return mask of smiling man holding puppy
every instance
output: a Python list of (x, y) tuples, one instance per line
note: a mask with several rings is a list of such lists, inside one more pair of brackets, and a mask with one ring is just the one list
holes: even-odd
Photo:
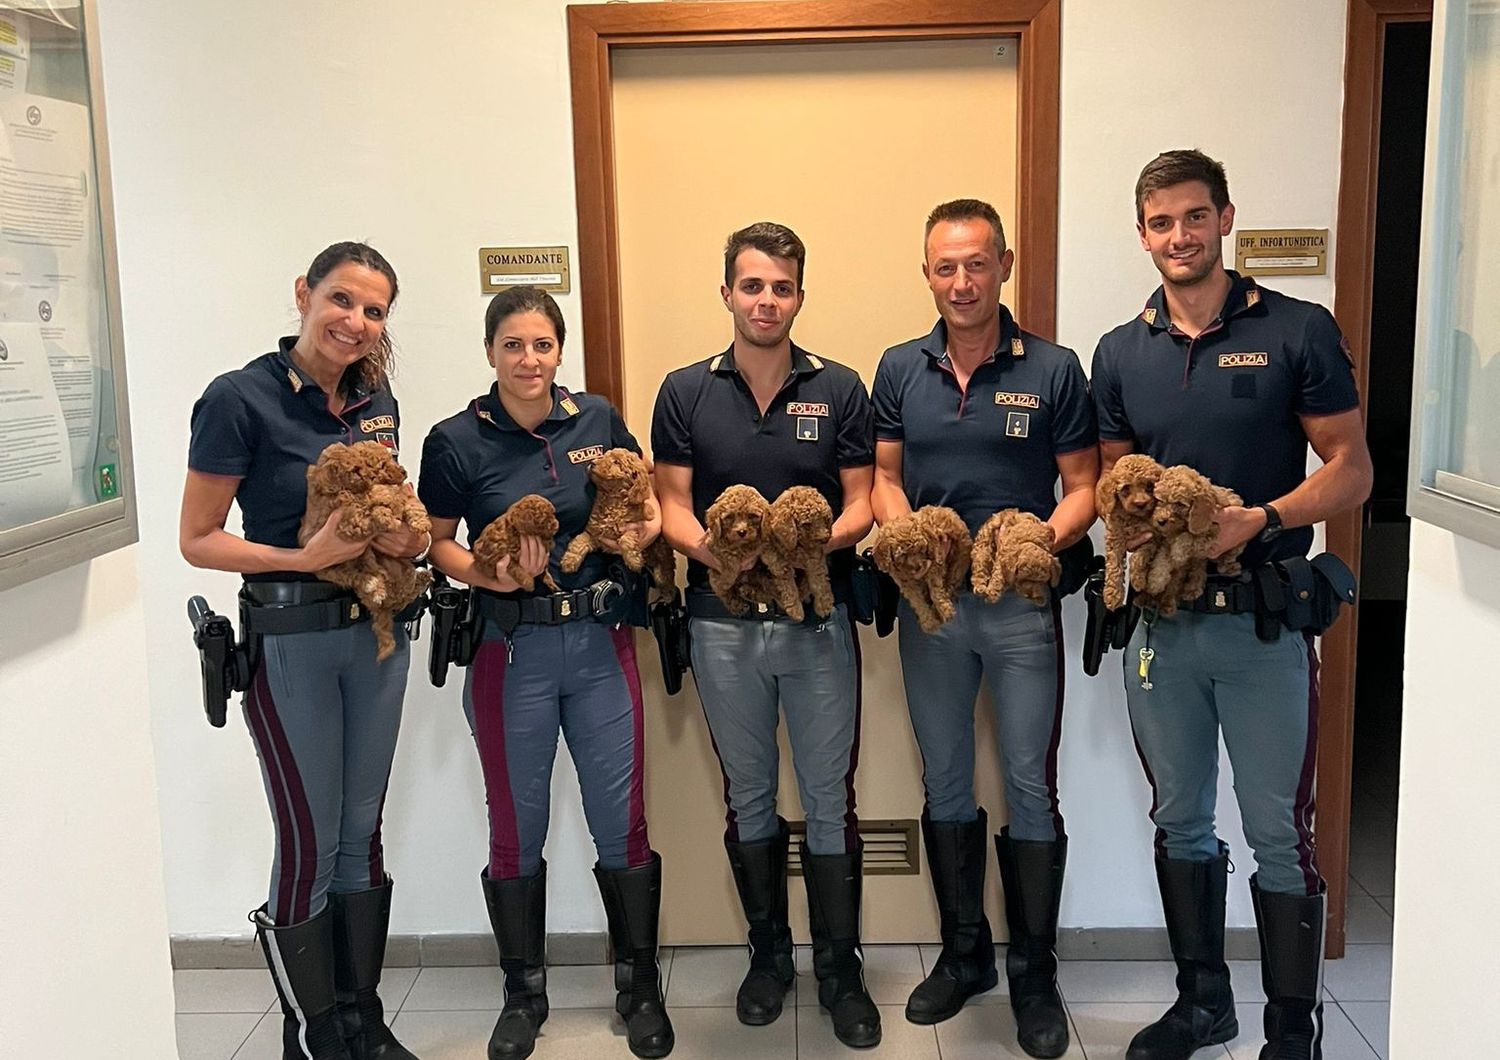
[[(1178, 999), (1162, 1018), (1135, 1035), (1128, 1060), (1185, 1060), (1200, 1047), (1230, 1040), (1239, 1032), (1223, 946), (1229, 851), (1213, 830), (1220, 730), (1234, 767), (1236, 796), (1258, 871), (1249, 880), (1261, 939), (1266, 1038), (1261, 1060), (1321, 1060), (1321, 981), (1326, 889), (1317, 869), (1312, 828), (1317, 735), (1316, 629), (1295, 614), (1301, 590), (1285, 592), (1288, 573), (1306, 571), (1313, 524), (1361, 503), (1370, 489), (1371, 467), (1347, 345), (1328, 310), (1269, 290), (1223, 267), (1222, 246), (1235, 221), (1223, 165), (1194, 149), (1163, 153), (1145, 167), (1136, 185), (1137, 234), (1164, 281), (1137, 317), (1102, 338), (1091, 369), (1105, 471), (1126, 454), (1140, 450), (1165, 465), (1186, 464), (1243, 497), (1246, 506), (1219, 510), (1217, 555), (1244, 543), (1242, 576), (1210, 575), (1206, 591), (1170, 617), (1146, 613), (1125, 652), (1126, 692), (1135, 739), (1153, 789), (1157, 873), (1177, 974)], [(1305, 474), (1308, 444), (1324, 462), (1312, 476)]]

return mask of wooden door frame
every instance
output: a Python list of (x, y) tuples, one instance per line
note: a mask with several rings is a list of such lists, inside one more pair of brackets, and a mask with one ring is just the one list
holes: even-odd
[[(1432, 21), (1433, 0), (1349, 0), (1346, 44), (1345, 89), (1334, 283), (1334, 313), (1349, 343), (1362, 400), (1368, 394), (1381, 98), (1386, 29), (1391, 23)], [(1344, 956), (1352, 781), (1355, 678), (1358, 634), (1357, 609), (1353, 609), (1322, 637), (1317, 810), (1320, 866), (1329, 885), (1328, 957)], [(1327, 546), (1357, 572), (1360, 568), (1363, 509), (1355, 509), (1327, 521)], [(1361, 400), (1361, 417), (1368, 416), (1367, 401)]]
[(572, 95), (580, 286), (585, 343), (584, 368), (589, 389), (623, 408), (625, 389), (620, 303), (620, 279), (611, 92), (611, 53), (616, 48), (719, 44), (811, 43), (1011, 37), (1019, 39), (1017, 217), (1015, 246), (1024, 259), (1017, 296), (1017, 316), (1027, 330), (1047, 339), (1055, 338), (1056, 318), (1061, 0), (752, 0), (748, 2), (674, 2), (572, 5), (567, 8)]

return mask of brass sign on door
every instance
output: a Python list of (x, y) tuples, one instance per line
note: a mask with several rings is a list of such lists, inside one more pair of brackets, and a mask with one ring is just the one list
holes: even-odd
[(479, 248), (479, 261), (482, 294), (495, 294), (508, 287), (523, 286), (534, 286), (553, 293), (571, 293), (571, 279), (569, 253), (567, 246), (541, 246), (537, 247), (495, 247)]
[(1245, 276), (1326, 275), (1327, 269), (1328, 229), (1298, 229), (1266, 230), (1249, 229), (1239, 231), (1235, 236), (1236, 269)]

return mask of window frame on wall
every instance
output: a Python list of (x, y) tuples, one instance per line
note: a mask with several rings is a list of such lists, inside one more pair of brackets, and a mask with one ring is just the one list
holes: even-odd
[[(1485, 12), (1496, 21), (1496, 41), (1500, 43), (1500, 0), (1438, 0), (1434, 9), (1431, 103), (1425, 170), (1421, 259), (1424, 264), (1419, 278), (1410, 466), (1408, 472), (1408, 515), (1495, 547), (1500, 547), (1500, 481), (1477, 480), (1456, 472), (1454, 418), (1457, 405), (1464, 397), (1452, 383), (1459, 357), (1478, 357), (1480, 351), (1457, 349), (1461, 333), (1456, 326), (1456, 299), (1460, 292), (1459, 231), (1464, 208), (1463, 155), (1471, 130), (1464, 102), (1470, 67), (1468, 52), (1471, 11)], [(1500, 47), (1498, 43), (1494, 67), (1500, 72)]]
[(82, 44), (88, 91), (89, 121), (95, 167), (100, 252), (103, 270), (104, 324), (108, 341), (109, 388), (99, 395), (99, 415), (114, 414), (114, 429), (97, 428), (114, 459), (114, 496), (0, 532), (0, 592), (135, 543), (138, 539), (137, 505), (131, 442), (116, 238), (98, 26), (97, 0), (79, 0), (77, 9), (82, 19)]

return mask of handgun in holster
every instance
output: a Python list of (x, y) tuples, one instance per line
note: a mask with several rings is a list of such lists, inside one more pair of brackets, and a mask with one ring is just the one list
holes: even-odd
[(1087, 609), (1086, 625), (1083, 646), (1083, 669), (1088, 676), (1097, 676), (1104, 656), (1110, 649), (1123, 650), (1128, 643), (1141, 614), (1140, 609), (1131, 602), (1118, 609), (1109, 609), (1104, 602), (1105, 561), (1103, 556), (1094, 556), (1090, 562), (1089, 573), (1083, 588)]
[(192, 596), (187, 603), (188, 614), (193, 630), (193, 638), (200, 655), (204, 709), (209, 722), (213, 727), (223, 727), (226, 722), (227, 706), (230, 694), (248, 688), (254, 671), (257, 643), (255, 638), (249, 636), (242, 642), (237, 640), (233, 622), (227, 617), (215, 613), (202, 596)]
[(878, 637), (886, 637), (894, 628), (900, 597), (895, 581), (875, 566), (872, 549), (867, 549), (855, 558), (851, 573), (851, 608), (855, 621), (861, 624), (874, 624)]
[(680, 592), (674, 587), (670, 597), (656, 602), (650, 606), (650, 627), (657, 642), (661, 664), (665, 691), (670, 695), (676, 695), (681, 689), (684, 675), (691, 667), (691, 645), (687, 611)]
[(471, 590), (456, 587), (435, 571), (429, 594), (433, 630), (429, 651), (429, 678), (434, 687), (444, 687), (450, 663), (465, 668), (471, 663), (483, 635), (483, 619), (473, 606)]

